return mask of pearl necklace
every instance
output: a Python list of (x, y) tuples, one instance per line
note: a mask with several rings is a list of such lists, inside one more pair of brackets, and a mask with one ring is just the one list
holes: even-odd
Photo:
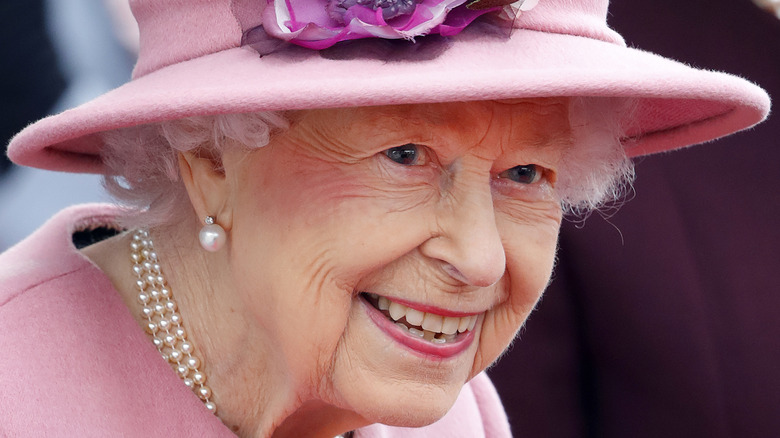
[[(147, 320), (146, 331), (152, 336), (153, 342), (164, 359), (172, 365), (184, 383), (201, 399), (208, 410), (216, 414), (216, 405), (210, 399), (212, 395), (211, 389), (205, 385), (206, 377), (199, 369), (201, 362), (194, 352), (194, 346), (187, 339), (181, 316), (176, 312), (177, 305), (164, 278), (152, 240), (147, 230), (135, 230), (131, 242), (131, 256), (133, 263), (133, 272), (137, 275), (136, 285), (139, 291), (138, 300), (143, 306), (142, 315)], [(334, 438), (348, 438), (354, 436), (351, 431)]]
[(139, 291), (137, 298), (143, 306), (142, 314), (147, 322), (145, 329), (152, 337), (153, 342), (164, 359), (169, 362), (186, 386), (190, 388), (201, 399), (208, 410), (216, 414), (216, 405), (211, 401), (212, 391), (206, 384), (206, 375), (200, 371), (201, 361), (194, 353), (194, 346), (187, 339), (181, 316), (177, 311), (177, 305), (165, 280), (149, 233), (145, 230), (135, 230), (131, 242), (131, 257), (133, 261), (133, 272), (137, 275), (136, 285)]

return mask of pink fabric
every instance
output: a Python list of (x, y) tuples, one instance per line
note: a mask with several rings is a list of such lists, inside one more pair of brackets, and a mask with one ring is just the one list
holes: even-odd
[(356, 434), (357, 438), (440, 438), (511, 438), (507, 417), (494, 388), (486, 374), (481, 373), (469, 382), (462, 390), (456, 403), (446, 416), (437, 422), (429, 426), (421, 428), (406, 428), (392, 427), (376, 424), (359, 430)]
[(39, 121), (18, 134), (9, 145), (9, 157), (19, 164), (75, 172), (102, 172), (99, 154), (102, 142), (98, 133), (112, 129), (195, 115), (276, 110), (554, 96), (605, 96), (637, 99), (638, 107), (623, 143), (631, 156), (648, 154), (711, 140), (754, 125), (767, 117), (770, 99), (762, 89), (738, 77), (694, 68), (639, 50), (625, 47), (621, 37), (607, 27), (607, 0), (546, 0), (518, 18), (509, 37), (486, 32), (484, 26), (471, 26), (455, 37), (439, 57), (393, 61), (365, 58), (345, 60), (326, 59), (318, 52), (295, 47), (261, 57), (248, 47), (239, 47), (242, 30), (259, 23), (251, 18), (260, 11), (256, 0), (133, 0), (142, 33), (141, 50), (134, 80), (80, 107)]
[[(231, 8), (231, 2), (208, 0), (130, 0), (130, 4), (139, 26), (140, 35), (139, 48), (139, 60), (133, 72), (133, 77), (137, 78), (166, 66), (238, 46), (241, 38), (241, 26)], [(252, 3), (263, 3), (257, 0)]]
[[(137, 324), (106, 276), (74, 248), (70, 237), (74, 231), (111, 223), (116, 211), (114, 207), (91, 205), (71, 208), (60, 213), (30, 237), (0, 256), (0, 436), (13, 437), (77, 436), (212, 437), (233, 437), (233, 433), (205, 409), (199, 399), (186, 388), (167, 363), (163, 361), (147, 336)], [(357, 436), (373, 438), (412, 437), (510, 437), (507, 420), (494, 389), (486, 376), (481, 374), (466, 385), (451, 412), (432, 426), (414, 430), (377, 425), (360, 430)]]

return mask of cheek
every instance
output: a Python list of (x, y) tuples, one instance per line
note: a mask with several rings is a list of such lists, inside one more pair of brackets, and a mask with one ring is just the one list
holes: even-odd
[(306, 253), (299, 256), (305, 259), (310, 254), (324, 254), (335, 259), (333, 268), (338, 270), (340, 276), (352, 277), (365, 270), (397, 258), (414, 248), (429, 235), (427, 223), (431, 223), (428, 203), (434, 190), (431, 185), (423, 182), (397, 184), (369, 159), (355, 164), (332, 163), (309, 159), (295, 158), (295, 165), (275, 166), (250, 180), (258, 188), (256, 199), (246, 199), (246, 203), (255, 204), (252, 215), (270, 223), (273, 229), (288, 236), (291, 245), (307, 245)]
[(502, 225), (503, 241), (507, 259), (507, 273), (499, 284), (502, 303), (487, 314), (480, 337), (480, 350), (475, 360), (473, 373), (476, 374), (496, 360), (512, 341), (540, 298), (549, 281), (554, 263), (560, 220), (552, 217), (537, 221), (520, 224), (513, 221)]
[[(388, 161), (377, 155), (352, 164), (326, 162), (318, 160), (298, 160), (293, 171), (278, 178), (287, 193), (286, 199), (300, 201), (311, 208), (310, 214), (316, 214), (326, 208), (330, 210), (323, 213), (343, 210), (349, 214), (369, 214), (395, 212), (409, 210), (426, 203), (437, 193), (434, 175), (429, 169), (421, 169), (388, 165)], [(354, 211), (345, 211), (350, 207)]]
[[(236, 201), (231, 239), (236, 282), (246, 283), (248, 299), (261, 302), (254, 305), (311, 308), (311, 302), (327, 302), (332, 309), (339, 299), (342, 306), (334, 311), (346, 313), (344, 302), (362, 276), (400, 257), (414, 248), (427, 237), (428, 214), (419, 201), (420, 193), (407, 188), (396, 190), (366, 164), (334, 164), (292, 155), (288, 158), (278, 153), (271, 157), (258, 157), (244, 176)], [(250, 295), (267, 295), (266, 291), (273, 291), (274, 297)]]
[(512, 238), (505, 246), (507, 253), (507, 270), (510, 283), (507, 300), (509, 306), (508, 310), (518, 315), (521, 324), (533, 308), (549, 282), (554, 264), (557, 242), (559, 223), (551, 223), (535, 227), (522, 234), (516, 234), (525, 238)]
[[(241, 294), (247, 305), (246, 310), (254, 313), (256, 322), (275, 340), (282, 357), (286, 358), (291, 373), (301, 376), (328, 366), (344, 332), (353, 298), (352, 293), (361, 278), (401, 257), (419, 245), (429, 235), (426, 225), (429, 214), (419, 201), (410, 208), (410, 194), (384, 188), (377, 179), (357, 166), (298, 161), (295, 167), (284, 165), (266, 166), (247, 175), (238, 199), (231, 238), (236, 239), (233, 245), (233, 275), (241, 285)], [(295, 333), (308, 333), (305, 337)]]
[(531, 207), (526, 208), (522, 215), (515, 214), (509, 215), (499, 214), (499, 228), (507, 260), (507, 278), (508, 284), (504, 291), (508, 310), (518, 315), (520, 325), (536, 303), (549, 282), (555, 259), (558, 237), (562, 216), (560, 205), (555, 202), (540, 202)]

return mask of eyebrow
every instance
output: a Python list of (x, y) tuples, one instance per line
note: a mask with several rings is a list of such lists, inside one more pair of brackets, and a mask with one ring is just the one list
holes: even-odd
[(552, 149), (565, 149), (574, 145), (574, 131), (570, 124), (570, 120), (566, 116), (566, 122), (558, 130), (558, 122), (550, 129), (544, 129), (536, 124), (531, 125), (532, 127), (523, 138), (525, 138), (527, 147)]
[(570, 129), (567, 131), (556, 130), (549, 132), (545, 135), (532, 137), (531, 142), (525, 145), (536, 148), (565, 149), (574, 145), (574, 136)]
[[(432, 139), (430, 127), (437, 125), (436, 121), (413, 113), (400, 114), (394, 111), (377, 111), (367, 115), (363, 115), (362, 123), (352, 123), (346, 128), (353, 133), (371, 135), (379, 131), (386, 133), (396, 133), (400, 136), (406, 136), (417, 137), (420, 141), (428, 139)], [(444, 123), (442, 119), (439, 123)]]

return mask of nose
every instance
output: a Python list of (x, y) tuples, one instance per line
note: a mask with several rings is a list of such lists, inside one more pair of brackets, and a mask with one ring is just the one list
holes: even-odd
[(506, 257), (497, 225), (489, 179), (481, 184), (465, 183), (452, 186), (446, 198), (441, 200), (441, 206), (437, 214), (437, 225), (436, 234), (420, 246), (421, 253), (427, 257), (441, 261), (445, 272), (453, 278), (465, 284), (480, 287), (491, 286), (501, 279), (506, 269)]

